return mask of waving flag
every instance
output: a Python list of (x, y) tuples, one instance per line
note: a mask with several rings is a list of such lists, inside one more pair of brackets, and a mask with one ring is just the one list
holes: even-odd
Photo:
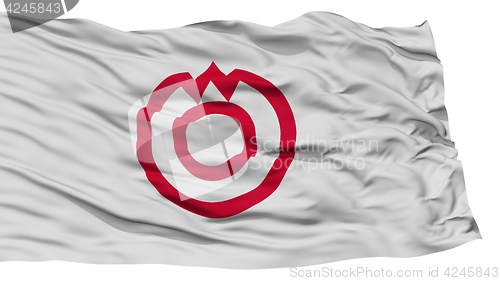
[(85, 20), (58, 20), (13, 34), (6, 14), (0, 16), (0, 260), (61, 260), (96, 263), (158, 263), (235, 268), (259, 268), (307, 265), (353, 258), (379, 256), (410, 257), (449, 249), (481, 237), (468, 205), (461, 163), (451, 140), (445, 108), (442, 71), (428, 22), (410, 28), (373, 28), (327, 12), (313, 12), (272, 28), (240, 21), (206, 22), (169, 30), (122, 32)]

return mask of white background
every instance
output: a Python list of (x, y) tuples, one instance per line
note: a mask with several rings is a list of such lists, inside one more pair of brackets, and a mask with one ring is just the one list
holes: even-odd
[[(499, 122), (500, 42), (500, 6), (493, 1), (401, 1), (361, 1), (357, 0), (341, 1), (250, 0), (246, 1), (199, 0), (169, 1), (81, 0), (79, 4), (63, 18), (85, 18), (123, 31), (172, 28), (206, 20), (237, 19), (270, 26), (291, 20), (307, 12), (317, 10), (333, 12), (372, 27), (396, 26), (403, 27), (419, 25), (425, 20), (429, 21), (435, 40), (438, 56), (444, 66), (445, 100), (450, 122), (452, 138), (459, 152), (459, 158), (463, 163), (469, 203), (483, 238), (447, 251), (415, 258), (371, 258), (352, 260), (302, 268), (301, 269), (321, 269), (325, 267), (342, 270), (354, 267), (368, 267), (373, 270), (382, 269), (424, 269), (424, 277), (429, 267), (438, 267), (441, 274), (448, 266), (500, 267), (500, 230), (498, 217), (500, 213), (499, 154)], [(290, 277), (290, 269), (254, 270), (230, 270), (159, 265), (93, 265), (62, 262), (2, 262), (0, 266), (0, 280), (174, 280), (179, 279), (196, 280), (213, 279), (244, 280), (303, 279)], [(429, 278), (415, 278), (415, 280), (425, 280)], [(494, 280), (483, 276), (484, 280)], [(0, 11), (6, 11), (2, 5)]]

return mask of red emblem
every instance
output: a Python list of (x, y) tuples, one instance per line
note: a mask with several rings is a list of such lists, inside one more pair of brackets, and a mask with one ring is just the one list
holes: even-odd
[[(146, 106), (138, 111), (137, 118), (137, 138), (136, 153), (139, 161), (145, 172), (148, 179), (161, 195), (175, 204), (191, 212), (210, 218), (221, 218), (236, 215), (263, 201), (277, 189), (285, 175), (295, 155), (296, 126), (293, 114), (289, 104), (282, 92), (270, 82), (260, 76), (244, 70), (236, 69), (227, 75), (221, 72), (213, 62), (205, 72), (195, 79), (188, 72), (175, 74), (168, 77), (155, 88)], [(154, 161), (152, 149), (152, 129), (151, 120), (154, 113), (159, 112), (172, 94), (179, 88), (183, 88), (198, 105), (186, 111), (184, 115), (175, 119), (173, 129), (175, 151), (183, 166), (195, 177), (209, 181), (219, 180), (227, 176), (227, 167), (232, 175), (238, 172), (257, 151), (255, 139), (255, 130), (254, 123), (249, 114), (242, 107), (230, 102), (232, 96), (239, 82), (245, 83), (263, 95), (273, 108), (277, 116), (280, 127), (279, 154), (263, 181), (251, 191), (228, 200), (216, 202), (207, 202), (188, 197), (180, 192), (164, 177)], [(244, 143), (243, 151), (220, 165), (211, 166), (200, 163), (191, 156), (187, 148), (186, 131), (190, 123), (210, 114), (221, 114), (232, 118), (239, 126), (243, 135)], [(213, 83), (228, 102), (214, 101), (201, 103), (201, 98), (210, 81)]]

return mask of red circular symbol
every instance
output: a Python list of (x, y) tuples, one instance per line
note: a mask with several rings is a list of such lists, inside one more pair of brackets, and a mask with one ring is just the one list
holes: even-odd
[[(289, 104), (282, 92), (270, 82), (260, 76), (244, 70), (236, 69), (227, 75), (223, 74), (213, 62), (206, 71), (195, 79), (188, 73), (180, 73), (169, 76), (155, 88), (146, 106), (138, 111), (137, 118), (137, 157), (146, 174), (148, 179), (161, 195), (175, 204), (187, 210), (202, 216), (213, 218), (220, 218), (232, 216), (240, 213), (261, 202), (273, 193), (279, 186), (295, 155), (296, 127), (294, 117)], [(154, 161), (152, 149), (152, 129), (151, 120), (154, 113), (159, 112), (171, 95), (179, 88), (183, 88), (198, 104), (174, 120), (173, 129), (175, 151), (182, 164), (192, 175), (204, 180), (213, 181), (222, 179), (227, 176), (227, 167), (229, 166), (231, 175), (239, 171), (257, 151), (255, 139), (255, 129), (253, 120), (243, 108), (229, 101), (232, 96), (239, 82), (243, 82), (262, 94), (273, 108), (277, 116), (280, 127), (279, 154), (263, 181), (251, 191), (227, 200), (216, 202), (201, 201), (187, 196), (181, 193), (164, 177)], [(202, 164), (195, 160), (189, 152), (186, 137), (187, 128), (189, 124), (211, 114), (221, 114), (232, 118), (238, 125), (242, 131), (244, 142), (243, 151), (220, 165), (210, 166)], [(201, 103), (201, 97), (211, 81), (225, 98), (228, 102), (209, 102)]]
[[(221, 180), (227, 177), (228, 166), (230, 175), (232, 175), (237, 172), (245, 165), (249, 158), (255, 156), (257, 149), (254, 123), (251, 118), (245, 110), (236, 104), (228, 102), (207, 102), (198, 105), (185, 112), (183, 116), (175, 119), (172, 131), (174, 138), (174, 148), (179, 160), (188, 171), (193, 175), (201, 179), (212, 181)], [(192, 157), (188, 150), (188, 145), (186, 137), (187, 126), (191, 123), (211, 114), (220, 114), (228, 116), (237, 122), (242, 131), (244, 140), (244, 146), (242, 152), (234, 156), (224, 163), (214, 166), (201, 164)]]

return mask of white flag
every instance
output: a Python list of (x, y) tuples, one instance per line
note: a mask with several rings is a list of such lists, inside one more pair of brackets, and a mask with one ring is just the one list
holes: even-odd
[(467, 202), (462, 167), (450, 136), (444, 101), (442, 70), (428, 22), (409, 28), (373, 28), (327, 12), (313, 12), (271, 28), (240, 21), (206, 22), (169, 30), (122, 32), (85, 20), (58, 20), (13, 34), (5, 13), (0, 16), (0, 260), (61, 260), (94, 263), (156, 263), (233, 268), (259, 268), (301, 266), (353, 258), (380, 256), (410, 257), (449, 249), (481, 237)]

